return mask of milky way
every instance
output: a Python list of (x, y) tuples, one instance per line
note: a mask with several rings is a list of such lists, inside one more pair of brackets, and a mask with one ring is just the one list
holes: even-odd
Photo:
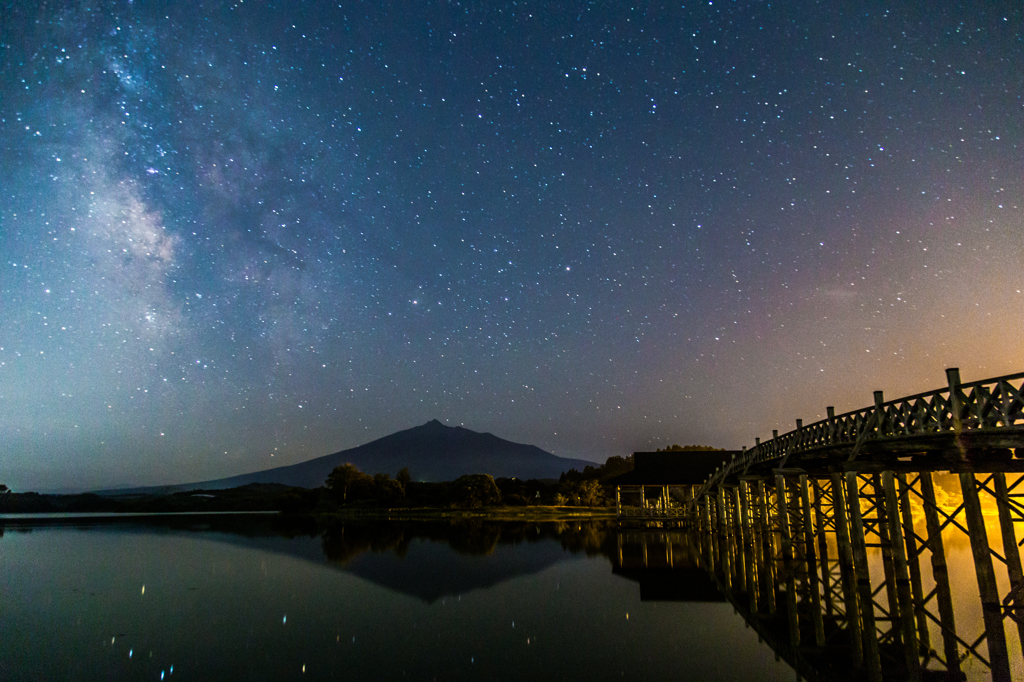
[(201, 480), (303, 461), (434, 419), (594, 461), (678, 442), (738, 448), (779, 429), (871, 403), (875, 388), (892, 397), (942, 386), (945, 366), (959, 366), (966, 381), (1024, 370), (1024, 19), (1019, 2), (944, 4), (725, 3), (698, 3), (340, 3), (6, 3), (0, 9), (0, 478), (14, 489), (82, 488)]

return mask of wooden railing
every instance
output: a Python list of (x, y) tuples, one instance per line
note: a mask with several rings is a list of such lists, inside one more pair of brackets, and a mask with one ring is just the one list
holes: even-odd
[(746, 470), (751, 466), (775, 460), (783, 460), (792, 454), (836, 446), (854, 446), (848, 458), (854, 460), (865, 443), (932, 434), (953, 433), (999, 429), (1024, 425), (1024, 372), (965, 384), (960, 383), (958, 368), (947, 369), (947, 387), (885, 402), (882, 391), (875, 391), (873, 406), (835, 415), (832, 407), (827, 408), (828, 418), (805, 426), (797, 419), (797, 429), (756, 445), (714, 473), (704, 484), (694, 498), (701, 497), (727, 477)]

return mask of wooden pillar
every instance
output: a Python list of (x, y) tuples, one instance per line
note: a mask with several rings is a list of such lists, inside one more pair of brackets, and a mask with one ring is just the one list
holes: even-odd
[(702, 497), (702, 507), (703, 523), (702, 544), (705, 570), (713, 573), (715, 569), (714, 554), (712, 543), (713, 531), (711, 523), (710, 512), (711, 504), (710, 491)]
[(758, 600), (757, 596), (758, 590), (755, 571), (755, 558), (756, 554), (753, 539), (749, 506), (749, 483), (741, 480), (739, 484), (740, 506), (741, 539), (744, 561), (745, 583), (748, 599), (748, 607), (751, 614), (756, 614), (758, 609)]
[(834, 525), (835, 523), (840, 567), (841, 585), (843, 596), (853, 664), (858, 671), (863, 665), (863, 647), (860, 610), (858, 601), (856, 576), (850, 538), (850, 534), (842, 476), (838, 473), (831, 473), (831, 485)]
[(732, 564), (729, 549), (729, 529), (726, 492), (723, 485), (719, 485), (717, 494), (719, 516), (716, 536), (718, 551), (718, 562), (721, 569), (721, 576), (728, 590), (732, 588)]
[(976, 485), (975, 474), (962, 472), (959, 476), (962, 490), (966, 515), (982, 605), (993, 682), (1001, 682), (1010, 680), (1010, 671), (1006, 639), (1002, 621), (1001, 608), (987, 535)]
[(904, 541), (911, 584), (920, 654), (927, 656), (931, 648), (927, 616), (925, 612), (923, 590), (918, 548), (909, 496), (909, 487), (905, 473), (896, 475), (899, 485), (899, 499)]
[(947, 368), (946, 372), (949, 391), (949, 397), (952, 426), (955, 434), (959, 436), (962, 431), (962, 419), (961, 421), (962, 406), (959, 370), (958, 368)]
[(817, 564), (814, 538), (815, 538), (812, 518), (807, 476), (802, 474), (798, 478), (799, 483), (803, 521), (803, 531), (805, 543), (805, 560), (808, 579), (808, 589), (810, 600), (810, 608), (815, 637), (815, 644), (820, 647), (824, 645), (825, 641), (819, 578), (817, 571)]
[(765, 586), (765, 597), (770, 614), (776, 614), (776, 580), (774, 543), (770, 523), (767, 500), (768, 488), (764, 478), (758, 481), (758, 499), (760, 522), (761, 546), (763, 558), (764, 580), (760, 582)]
[(960, 674), (959, 646), (957, 640), (951, 591), (941, 531), (942, 527), (938, 516), (932, 476), (931, 472), (922, 472), (920, 481), (927, 532), (927, 542), (931, 555), (932, 572), (934, 581), (939, 612), (939, 623), (943, 638), (945, 659), (948, 672), (955, 677)]
[(741, 492), (742, 482), (732, 489), (732, 502), (734, 526), (734, 541), (733, 543), (736, 548), (736, 554), (737, 560), (735, 564), (738, 588), (743, 591), (747, 591), (748, 586), (746, 567), (746, 562), (743, 560), (745, 553), (746, 546), (744, 540), (743, 515), (741, 511)]
[(616, 501), (616, 510), (617, 516), (621, 516), (621, 488), (617, 484), (616, 489), (615, 497)]
[(893, 637), (898, 643), (902, 638), (902, 631), (899, 626), (899, 615), (900, 609), (897, 595), (895, 571), (893, 561), (893, 545), (888, 514), (886, 512), (881, 475), (875, 472), (871, 477), (873, 488), (872, 500), (876, 514), (876, 531), (881, 547), (890, 625)]
[(727, 525), (725, 507), (725, 495), (723, 486), (719, 485), (716, 489), (717, 518), (716, 531), (718, 535), (724, 535), (727, 530)]
[(898, 520), (900, 516), (893, 472), (888, 470), (881, 473), (886, 517), (893, 520), (889, 527), (893, 567), (898, 608), (898, 614), (893, 614), (901, 633), (906, 669), (906, 679), (912, 682), (919, 682), (922, 678), (921, 668), (918, 654), (919, 646), (917, 640), (914, 619), (914, 603), (903, 535), (901, 525)]
[(783, 562), (786, 584), (787, 619), (789, 627), (789, 641), (795, 652), (800, 646), (800, 634), (793, 560), (792, 536), (789, 521), (786, 482), (785, 477), (781, 474), (776, 474), (775, 478), (777, 499), (777, 510), (778, 524), (781, 531), (781, 538)]
[[(1000, 472), (993, 475), (1002, 537), (1002, 541), (1010, 586), (1010, 594), (1016, 594), (1024, 581), (1019, 550), (1017, 543), (1005, 474)], [(1022, 647), (1024, 651), (1024, 622), (1015, 618)], [(1017, 609), (1024, 609), (1024, 601), (1018, 597), (1013, 601), (1013, 607)]]
[(872, 682), (881, 682), (882, 677), (874, 614), (873, 593), (868, 565), (857, 475), (854, 470), (845, 473), (847, 506), (850, 523), (851, 546), (856, 574), (861, 621), (864, 664), (868, 678)]
[(825, 612), (830, 618), (834, 613), (833, 597), (834, 593), (829, 566), (827, 535), (827, 521), (822, 503), (824, 495), (820, 482), (816, 479), (811, 479), (814, 492), (814, 506), (815, 524), (814, 528), (818, 546), (818, 557), (820, 576), (823, 587), (823, 594), (825, 601)]

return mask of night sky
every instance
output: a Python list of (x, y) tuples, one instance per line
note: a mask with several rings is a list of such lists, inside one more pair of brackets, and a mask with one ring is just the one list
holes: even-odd
[(679, 442), (739, 448), (780, 429), (870, 404), (875, 388), (892, 398), (944, 385), (944, 368), (957, 365), (965, 382), (1024, 370), (1024, 19), (1020, 2), (622, 3), (618, 2), (200, 3), (6, 2), (0, 7), (0, 480), (17, 491), (179, 483), (291, 464), (353, 446), (434, 419), (593, 461)]

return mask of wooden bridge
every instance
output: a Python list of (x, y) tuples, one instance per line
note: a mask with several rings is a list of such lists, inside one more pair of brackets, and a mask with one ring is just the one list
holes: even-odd
[[(670, 505), (684, 524), (704, 539), (696, 543), (699, 561), (752, 626), (807, 679), (925, 680), (948, 679), (1024, 680), (1024, 584), (1016, 526), (1024, 520), (1024, 373), (963, 384), (956, 369), (950, 369), (943, 388), (888, 402), (876, 391), (873, 406), (838, 415), (829, 407), (827, 419), (778, 435), (730, 459), (701, 484), (677, 490)], [(947, 547), (970, 545), (969, 561), (947, 562)]]

